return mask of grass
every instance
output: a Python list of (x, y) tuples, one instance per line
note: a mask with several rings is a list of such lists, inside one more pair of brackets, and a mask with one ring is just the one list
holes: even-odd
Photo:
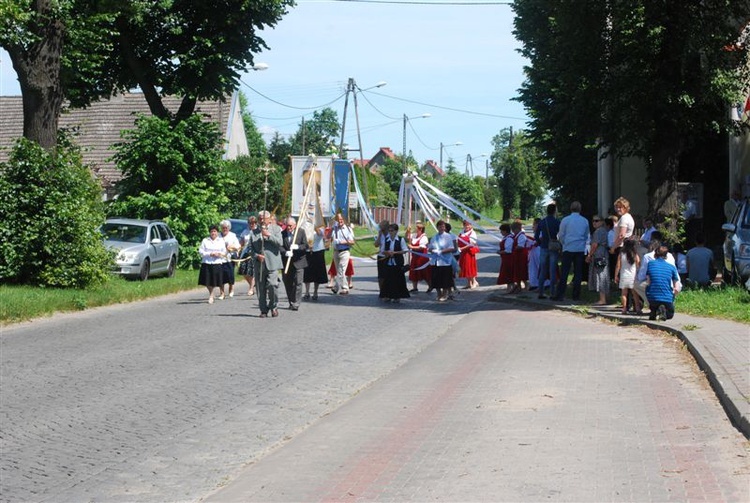
[(104, 285), (86, 290), (43, 288), (30, 286), (0, 285), (0, 324), (14, 323), (51, 315), (57, 312), (78, 311), (94, 307), (135, 301), (191, 289), (198, 288), (197, 280), (198, 270), (187, 271), (177, 270), (174, 278), (155, 277), (144, 282), (126, 280), (120, 277), (114, 277)]
[(724, 288), (716, 287), (705, 290), (683, 290), (677, 297), (675, 307), (676, 311), (696, 316), (725, 319), (743, 323), (750, 324), (750, 292), (740, 287), (728, 287)]

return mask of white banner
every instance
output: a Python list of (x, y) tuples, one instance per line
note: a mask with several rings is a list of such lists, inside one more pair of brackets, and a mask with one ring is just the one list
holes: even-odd
[(313, 193), (309, 195), (308, 202), (314, 204), (320, 204), (320, 210), (323, 215), (330, 215), (331, 211), (330, 204), (332, 197), (332, 170), (333, 157), (297, 156), (292, 156), (292, 201), (291, 212), (293, 216), (298, 217), (303, 211), (302, 207), (305, 197), (304, 191), (308, 184), (311, 173), (315, 172), (315, 181), (312, 186)]

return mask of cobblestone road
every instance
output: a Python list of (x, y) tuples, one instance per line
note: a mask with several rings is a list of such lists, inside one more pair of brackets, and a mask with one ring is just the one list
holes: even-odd
[(262, 500), (478, 500), (747, 501), (748, 467), (746, 442), (732, 427), (688, 355), (667, 338), (555, 312), (527, 312), (483, 301), (487, 291), (464, 293), (456, 303), (437, 304), (422, 294), (400, 305), (377, 303), (373, 267), (358, 263), (356, 287), (348, 297), (321, 296), (319, 303), (306, 303), (295, 313), (282, 309), (279, 319), (258, 319), (257, 302), (244, 296), (208, 305), (202, 290), (139, 303), (62, 316), (3, 329), (0, 338), (0, 501), (86, 501), (129, 502), (198, 501), (225, 485), (227, 491), (214, 494), (216, 501)]

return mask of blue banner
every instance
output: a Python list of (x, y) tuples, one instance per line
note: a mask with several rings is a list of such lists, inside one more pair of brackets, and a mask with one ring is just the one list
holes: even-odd
[(349, 219), (348, 211), (349, 203), (349, 195), (350, 173), (351, 168), (348, 160), (340, 159), (336, 159), (334, 162), (334, 198), (332, 206), (334, 213), (340, 211), (348, 222)]

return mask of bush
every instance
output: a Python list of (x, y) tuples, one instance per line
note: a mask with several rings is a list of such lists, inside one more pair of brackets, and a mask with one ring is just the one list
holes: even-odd
[(109, 216), (118, 216), (131, 218), (156, 219), (165, 221), (174, 232), (180, 245), (180, 267), (189, 268), (198, 265), (200, 261), (198, 248), (203, 238), (207, 236), (209, 225), (218, 225), (222, 217), (219, 208), (226, 206), (228, 199), (219, 191), (201, 182), (189, 183), (182, 181), (166, 192), (159, 191), (155, 194), (144, 193), (137, 196), (122, 197), (110, 203), (108, 210)]
[(98, 229), (104, 220), (104, 209), (101, 199), (101, 188), (92, 176), (89, 168), (84, 166), (78, 149), (61, 137), (55, 153), (47, 152), (37, 144), (25, 139), (19, 140), (14, 147), (8, 162), (0, 165), (0, 282), (71, 288), (83, 288), (105, 282), (108, 278), (113, 258), (103, 245)]

